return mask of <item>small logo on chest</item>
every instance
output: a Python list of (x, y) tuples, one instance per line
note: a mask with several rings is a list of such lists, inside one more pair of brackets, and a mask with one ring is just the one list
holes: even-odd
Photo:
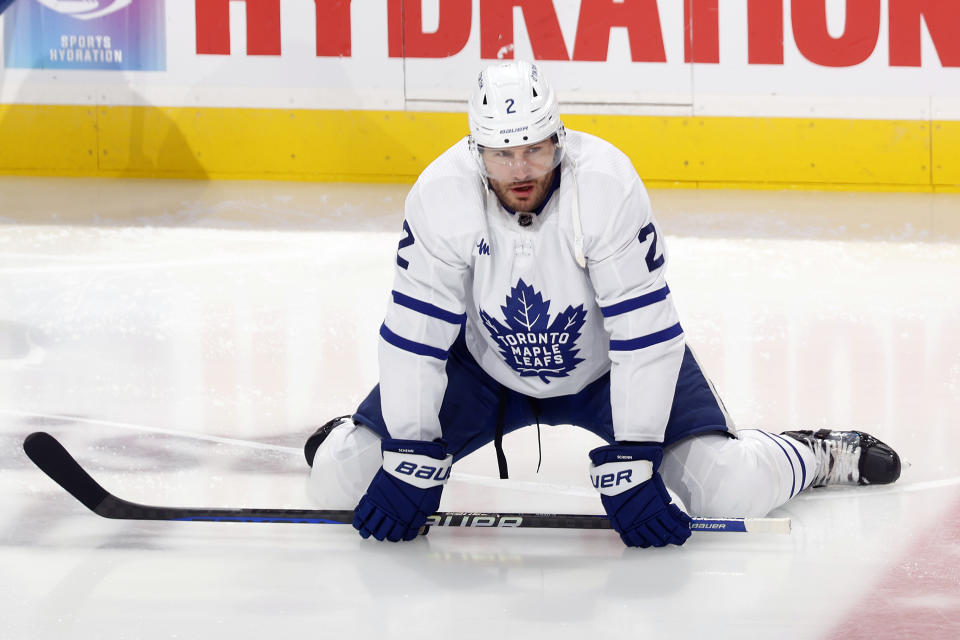
[(478, 255), (490, 255), (490, 247), (485, 240), (486, 239), (481, 238), (479, 242), (478, 242), (476, 246), (478, 251)]

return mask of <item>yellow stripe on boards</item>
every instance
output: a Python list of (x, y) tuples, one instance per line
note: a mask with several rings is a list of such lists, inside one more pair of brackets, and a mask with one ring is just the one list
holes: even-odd
[(93, 106), (65, 106), (0, 104), (0, 174), (5, 173), (51, 175), (97, 175), (97, 131), (95, 110)]
[(945, 191), (960, 192), (960, 121), (934, 121), (932, 128), (932, 149), (933, 183), (937, 191)]
[[(115, 107), (0, 105), (0, 173), (27, 175), (58, 175), (375, 182), (412, 182), (430, 161), (467, 133), (466, 117), (463, 113), (119, 106)], [(589, 132), (607, 139), (629, 155), (647, 184), (660, 187), (776, 189), (780, 188), (897, 191), (960, 191), (960, 122), (938, 121), (582, 115), (568, 115), (563, 118), (569, 128)]]
[(564, 118), (570, 128), (589, 131), (613, 142), (629, 155), (645, 181), (685, 181), (701, 183), (746, 185), (760, 183), (783, 185), (849, 185), (861, 188), (897, 185), (930, 187), (930, 126), (927, 122), (897, 121), (771, 118), (684, 117), (638, 118), (623, 116), (572, 116)]
[(101, 169), (111, 175), (166, 175), (242, 179), (282, 179), (336, 181), (411, 182), (433, 158), (466, 134), (465, 118), (456, 114), (427, 114), (396, 112), (244, 109), (103, 107), (97, 110), (102, 134)]

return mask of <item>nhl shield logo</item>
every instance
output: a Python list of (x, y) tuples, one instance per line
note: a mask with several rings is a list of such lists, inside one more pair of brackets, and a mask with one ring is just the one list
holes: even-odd
[(586, 315), (583, 305), (569, 306), (550, 321), (549, 311), (550, 301), (544, 300), (542, 294), (520, 279), (507, 296), (505, 305), (501, 306), (506, 324), (500, 322), (482, 309), (479, 316), (496, 344), (506, 363), (523, 377), (537, 376), (545, 383), (549, 383), (551, 377), (566, 377), (583, 359), (577, 357), (576, 341), (579, 337)]

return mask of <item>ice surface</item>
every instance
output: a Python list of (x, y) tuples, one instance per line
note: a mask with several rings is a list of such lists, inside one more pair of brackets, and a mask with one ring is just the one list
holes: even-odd
[[(349, 526), (106, 521), (90, 513), (33, 467), (20, 448), (26, 434), (41, 429), (54, 433), (107, 488), (130, 500), (176, 506), (308, 508), (301, 445), (314, 426), (352, 409), (377, 380), (376, 339), (391, 282), (406, 186), (0, 178), (0, 638), (102, 638), (504, 636), (567, 638), (599, 637), (960, 638), (960, 375), (960, 195), (704, 191), (656, 191), (651, 196), (671, 249), (668, 277), (688, 337), (738, 425), (773, 429), (857, 426), (894, 445), (912, 465), (895, 486), (805, 492), (774, 514), (794, 519), (790, 536), (697, 533), (683, 548), (626, 551), (612, 532), (435, 529), (424, 539), (401, 545), (363, 541)], [(494, 453), (484, 448), (458, 465), (444, 496), (443, 509), (600, 512), (587, 480), (585, 451), (596, 441), (572, 426), (543, 429), (543, 466), (537, 475), (537, 433), (524, 429), (504, 439), (513, 480), (497, 481)]]

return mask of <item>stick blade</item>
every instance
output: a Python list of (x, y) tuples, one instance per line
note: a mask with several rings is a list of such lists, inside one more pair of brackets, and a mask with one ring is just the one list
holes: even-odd
[(62, 445), (51, 435), (45, 432), (36, 432), (27, 436), (23, 445), (24, 450), (28, 457), (45, 473), (59, 485), (95, 513), (98, 507), (109, 494), (88, 474)]

